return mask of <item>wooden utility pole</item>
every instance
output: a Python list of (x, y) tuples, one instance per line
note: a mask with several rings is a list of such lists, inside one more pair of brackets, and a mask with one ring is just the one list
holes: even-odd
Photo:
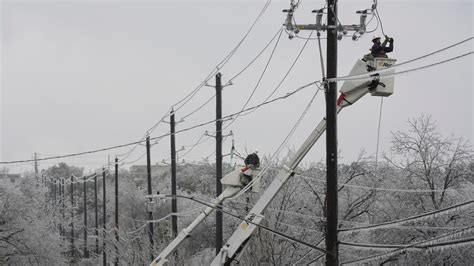
[[(326, 249), (328, 253), (326, 256), (326, 265), (339, 265), (338, 252), (338, 183), (337, 169), (338, 165), (337, 160), (337, 106), (336, 102), (337, 96), (337, 82), (326, 83), (326, 118), (327, 122), (326, 137), (327, 186), (326, 197), (327, 218), (326, 231)], [(337, 77), (337, 32), (336, 27), (338, 22), (337, 15), (337, 0), (327, 0), (328, 9), (327, 22), (328, 26), (327, 35), (327, 79), (329, 79)]]
[(34, 156), (34, 165), (35, 175), (37, 183), (38, 183), (38, 163), (37, 158), (37, 154), (35, 151)]
[[(60, 214), (62, 214), (62, 203), (63, 199), (62, 190), (62, 186), (61, 181), (58, 182), (59, 192), (59, 206)], [(63, 221), (61, 220), (59, 224), (59, 233), (62, 238), (63, 236)]]
[[(147, 136), (146, 141), (147, 164), (147, 183), (148, 195), (152, 194), (151, 173), (151, 153), (150, 151), (151, 147), (150, 142), (150, 138), (151, 137)], [(154, 233), (153, 228), (153, 223), (149, 221), (148, 228), (148, 233), (150, 245), (150, 252), (151, 260), (155, 259), (154, 258), (153, 251), (154, 241), (153, 237)], [(153, 220), (153, 212), (149, 209), (148, 216), (148, 220), (151, 221)], [(152, 200), (151, 198), (150, 201)]]
[(74, 242), (75, 238), (74, 229), (74, 182), (73, 177), (71, 174), (70, 180), (71, 182), (70, 187), (70, 191), (71, 209), (71, 245), (72, 249), (71, 250), (72, 254), (72, 258), (74, 259), (75, 253), (75, 246)]
[(106, 246), (106, 177), (105, 168), (103, 168), (102, 176), (103, 184), (103, 266), (105, 266), (107, 265)]
[[(170, 123), (171, 150), (171, 193), (173, 196), (176, 195), (177, 191), (176, 176), (176, 154), (175, 131), (175, 115), (174, 110), (171, 110)], [(177, 220), (177, 216), (173, 214), (177, 213), (177, 201), (176, 197), (173, 197), (171, 201), (172, 206), (171, 207), (171, 212), (173, 213), (172, 218), (172, 227), (173, 237), (176, 237), (178, 234)]]
[(115, 235), (116, 241), (115, 248), (116, 256), (114, 264), (117, 266), (119, 262), (118, 245), (119, 238), (118, 234), (119, 224), (119, 217), (118, 219), (119, 211), (119, 206), (118, 187), (118, 159), (116, 156), (115, 161)]
[(53, 184), (53, 200), (55, 208), (56, 208), (57, 192), (57, 179), (54, 179)]
[[(64, 223), (65, 219), (65, 179), (61, 179), (62, 187), (62, 199), (61, 197), (62, 205), (62, 220)], [(62, 228), (62, 234), (65, 239), (66, 236), (66, 230), (63, 225)]]
[(84, 248), (83, 253), (84, 251), (84, 257), (88, 259), (89, 255), (87, 247), (87, 236), (88, 238), (87, 229), (87, 189), (87, 185), (86, 176), (84, 176), (83, 179), (83, 195), (84, 213)]
[[(220, 181), (222, 177), (222, 138), (223, 140), (222, 133), (222, 92), (221, 73), (217, 73), (216, 76), (216, 133), (216, 199), (222, 192), (222, 185)], [(216, 233), (215, 248), (216, 256), (220, 252), (223, 242), (223, 217), (221, 211), (217, 210), (216, 213)]]
[(94, 203), (95, 211), (95, 233), (96, 243), (95, 252), (97, 256), (99, 254), (99, 250), (98, 229), (98, 201), (97, 182), (97, 174), (95, 174), (94, 177), (94, 195), (95, 205)]

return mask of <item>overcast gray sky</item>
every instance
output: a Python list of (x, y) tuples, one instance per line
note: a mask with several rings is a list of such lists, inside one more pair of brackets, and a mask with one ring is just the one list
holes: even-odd
[[(28, 159), (37, 151), (42, 156), (58, 155), (95, 149), (138, 140), (174, 103), (194, 89), (240, 40), (264, 5), (264, 1), (1, 1), (1, 124), (0, 161)], [(473, 139), (473, 57), (469, 56), (451, 63), (395, 77), (395, 94), (384, 100), (381, 134), (381, 152), (390, 148), (391, 131), (406, 128), (406, 121), (423, 113), (431, 114), (444, 134)], [(402, 62), (473, 36), (473, 1), (379, 1), (379, 9), (385, 33), (395, 38), (395, 50), (390, 56)], [(234, 131), (236, 148), (240, 151), (256, 149), (265, 154), (273, 153), (289, 131), (315, 91), (313, 87), (295, 96), (261, 108), (249, 115), (240, 118), (227, 129)], [(343, 162), (354, 160), (363, 148), (370, 156), (375, 153), (380, 98), (367, 96), (355, 105), (343, 111), (339, 117), (339, 147)], [(225, 82), (249, 62), (280, 28), (285, 16), (280, 10), (289, 7), (289, 1), (274, 1), (234, 56), (221, 71)], [(249, 105), (258, 104), (273, 90), (289, 67), (304, 43), (304, 39), (289, 40), (284, 33), (260, 85)], [(252, 91), (272, 51), (268, 49), (256, 63), (223, 90), (224, 115), (238, 111)], [(317, 41), (311, 40), (297, 64), (275, 96), (282, 95), (302, 85), (321, 78)], [(357, 59), (368, 52), (374, 32), (354, 41), (347, 37), (339, 42), (339, 76), (347, 75)], [(289, 145), (297, 148), (324, 115), (324, 94), (320, 93)], [(372, 0), (339, 1), (339, 19), (345, 25), (359, 22), (355, 10), (370, 8)], [(101, 167), (108, 159), (129, 149), (122, 149), (62, 160), (89, 169)], [(406, 66), (403, 70), (428, 64), (473, 50), (472, 41), (455, 49)], [(313, 23), (314, 17), (310, 10), (323, 7), (325, 2), (304, 0), (294, 16), (298, 23)], [(215, 107), (213, 102), (177, 126), (179, 130), (214, 118)], [(176, 115), (178, 120), (198, 106), (215, 92), (213, 88), (205, 87)], [(177, 135), (177, 147), (192, 145), (206, 130), (213, 131), (214, 124)], [(214, 148), (214, 140), (209, 140), (185, 156), (189, 160), (198, 160), (211, 154)], [(152, 148), (152, 162), (169, 158), (169, 141), (167, 137)], [(324, 160), (324, 136), (308, 155), (307, 162)], [(163, 123), (150, 135), (157, 136), (168, 132), (170, 125)], [(137, 159), (145, 152), (144, 146), (139, 146), (126, 161)], [(12, 165), (11, 172), (31, 169), (31, 164)], [(41, 162), (42, 169), (60, 161)], [(230, 150), (230, 138), (224, 144), (225, 153)], [(310, 32), (301, 32), (301, 36), (307, 36)], [(146, 162), (144, 158), (136, 163)]]

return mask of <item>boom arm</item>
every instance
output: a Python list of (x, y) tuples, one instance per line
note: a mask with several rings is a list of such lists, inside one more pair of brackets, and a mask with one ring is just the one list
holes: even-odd
[[(237, 260), (249, 241), (258, 224), (262, 221), (264, 211), (289, 178), (293, 176), (295, 169), (326, 129), (326, 120), (324, 117), (299, 149), (288, 165), (283, 167), (269, 186), (247, 215), (245, 219), (252, 221), (252, 224), (243, 221), (232, 235), (216, 257), (210, 264), (214, 266), (221, 265), (229, 265), (232, 261)], [(353, 104), (369, 92), (369, 87), (373, 86), (376, 91), (379, 86), (379, 81), (375, 81), (375, 85), (372, 81), (347, 81), (343, 86), (341, 90), (341, 94), (337, 101), (337, 112), (339, 113), (343, 108)], [(359, 60), (351, 71), (351, 75), (366, 73), (367, 69), (365, 62)], [(393, 77), (381, 80), (387, 82), (391, 81), (393, 85)]]
[(219, 197), (214, 200), (211, 205), (204, 210), (188, 227), (184, 228), (172, 242), (152, 261), (151, 266), (160, 265), (164, 265), (168, 260), (166, 259), (190, 234), (209, 214), (213, 212), (216, 207), (220, 204), (227, 198), (231, 197), (237, 193), (241, 189), (237, 187), (227, 187), (219, 196)]

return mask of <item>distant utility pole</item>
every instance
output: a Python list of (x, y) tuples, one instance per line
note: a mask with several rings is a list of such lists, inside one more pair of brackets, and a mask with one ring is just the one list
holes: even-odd
[[(62, 220), (64, 223), (65, 219), (65, 179), (63, 178), (61, 179), (62, 187), (62, 200), (61, 198), (62, 204)], [(65, 240), (66, 236), (66, 230), (63, 225), (62, 230), (63, 230), (62, 234)]]
[(75, 252), (75, 247), (74, 240), (75, 236), (74, 231), (74, 188), (73, 177), (71, 174), (70, 179), (71, 182), (70, 186), (70, 190), (71, 208), (71, 241), (72, 253), (72, 257), (74, 260)]
[(49, 192), (50, 198), (50, 202), (53, 203), (54, 195), (54, 184), (52, 176), (50, 179), (51, 188), (50, 186), (50, 194)]
[[(177, 191), (176, 178), (176, 154), (175, 131), (175, 115), (174, 110), (171, 110), (170, 123), (171, 150), (171, 193), (172, 195), (176, 195)], [(172, 216), (172, 226), (173, 238), (177, 237), (178, 232), (177, 221), (177, 216), (173, 214), (177, 213), (177, 200), (174, 196), (171, 201), (172, 205), (171, 207), (173, 215)]]
[(98, 201), (97, 182), (97, 174), (95, 174), (94, 177), (94, 195), (95, 205), (94, 203), (95, 211), (95, 233), (96, 243), (95, 252), (97, 256), (99, 253), (99, 249), (98, 230)]
[(53, 200), (55, 208), (56, 208), (57, 191), (57, 179), (54, 179), (53, 188)]
[(113, 263), (117, 266), (119, 262), (118, 246), (117, 246), (119, 239), (118, 233), (119, 223), (119, 217), (118, 219), (119, 212), (119, 208), (118, 185), (118, 159), (116, 156), (115, 161), (115, 235), (116, 241), (115, 248), (116, 254), (115, 263)]
[(83, 194), (84, 212), (84, 244), (85, 242), (84, 249), (84, 257), (87, 258), (89, 257), (87, 246), (87, 236), (88, 238), (87, 229), (87, 185), (86, 176), (84, 176), (83, 179)]
[(35, 175), (37, 183), (38, 183), (38, 163), (37, 158), (37, 154), (35, 151), (34, 156), (34, 161)]
[[(223, 158), (222, 153), (222, 139), (223, 141), (222, 132), (222, 92), (221, 73), (217, 73), (216, 76), (216, 133), (216, 199), (222, 192), (222, 186), (221, 182), (222, 176), (222, 162)], [(223, 217), (222, 212), (218, 210), (216, 213), (216, 232), (215, 249), (216, 255), (219, 254), (223, 244)]]
[[(58, 182), (59, 192), (59, 205), (60, 215), (62, 212), (62, 204), (63, 198), (62, 185), (60, 181)], [(62, 233), (63, 227), (63, 221), (61, 220), (59, 224), (59, 233), (62, 238), (63, 236), (63, 231)]]
[[(150, 138), (151, 137), (147, 136), (146, 141), (147, 164), (147, 181), (148, 195), (152, 194), (151, 173), (151, 153), (150, 151), (151, 147), (150, 142)], [(153, 237), (154, 233), (153, 228), (153, 223), (149, 221), (148, 228), (148, 233), (150, 245), (150, 252), (151, 260), (155, 259), (154, 258), (153, 251), (154, 241)], [(153, 212), (150, 210), (148, 210), (148, 220), (151, 221), (153, 220)], [(149, 200), (152, 201), (152, 199)]]
[(107, 265), (106, 246), (106, 177), (105, 168), (103, 168), (102, 176), (103, 182), (103, 266), (105, 266)]

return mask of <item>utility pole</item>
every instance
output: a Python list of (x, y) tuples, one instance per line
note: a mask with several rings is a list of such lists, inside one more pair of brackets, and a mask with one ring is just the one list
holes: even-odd
[(95, 252), (97, 256), (99, 252), (99, 248), (98, 231), (98, 201), (97, 182), (97, 174), (95, 174), (94, 177), (94, 190), (95, 210), (95, 233), (96, 243)]
[(103, 168), (102, 176), (103, 182), (103, 231), (103, 266), (106, 266), (107, 264), (106, 249), (106, 177), (105, 168)]
[[(150, 146), (151, 148), (150, 142), (150, 138), (151, 137), (147, 136), (146, 141), (147, 164), (147, 183), (148, 195), (152, 194), (151, 173), (151, 161)], [(151, 259), (152, 260), (154, 259), (153, 250), (154, 242), (153, 237), (154, 233), (153, 228), (153, 223), (149, 221), (148, 228), (148, 232), (150, 245)], [(153, 220), (153, 212), (149, 209), (148, 216), (148, 220), (151, 221)], [(152, 199), (149, 200), (152, 201)]]
[(37, 158), (37, 154), (35, 151), (34, 156), (34, 161), (35, 175), (37, 183), (38, 183), (38, 163)]
[(119, 261), (118, 254), (118, 246), (117, 246), (119, 239), (118, 233), (119, 223), (119, 217), (118, 219), (119, 210), (118, 205), (119, 207), (118, 194), (118, 159), (116, 156), (115, 161), (115, 234), (116, 242), (115, 246), (116, 256), (115, 263), (113, 263), (117, 266)]
[[(62, 187), (62, 200), (61, 198), (62, 204), (62, 220), (64, 223), (65, 219), (65, 179), (63, 178), (61, 179)], [(63, 225), (62, 230), (63, 230), (62, 234), (65, 240), (66, 234), (66, 230)]]
[[(351, 39), (356, 40), (366, 32), (366, 20), (369, 10), (373, 12), (376, 7), (375, 2), (370, 9), (360, 10), (356, 12), (361, 17), (358, 24), (343, 25), (339, 24), (337, 2), (337, 0), (327, 0), (327, 25), (322, 25), (322, 18), (325, 13), (323, 8), (313, 11), (316, 15), (316, 24), (294, 24), (294, 12), (298, 5), (291, 1), (290, 9), (283, 10), (287, 15), (285, 26), (291, 40), (301, 30), (308, 30), (317, 31), (319, 41), (320, 31), (327, 31), (327, 78), (322, 70), (325, 83), (326, 113), (326, 156), (327, 170), (326, 209), (327, 217), (325, 242), (327, 251), (326, 260), (327, 265), (339, 265), (338, 242), (338, 236), (337, 232), (338, 224), (338, 207), (337, 142), (337, 82), (325, 82), (329, 79), (337, 77), (337, 41), (342, 40), (345, 35), (350, 31), (354, 32)], [(323, 69), (323, 62), (321, 65)]]
[[(58, 182), (59, 192), (59, 196), (60, 214), (62, 213), (62, 209), (61, 207), (63, 198), (62, 195), (62, 185), (60, 181)], [(63, 236), (62, 231), (63, 223), (62, 219), (59, 224), (59, 232), (61, 238)]]
[[(217, 73), (216, 76), (216, 139), (216, 199), (222, 192), (222, 185), (220, 181), (222, 177), (222, 158), (223, 160), (222, 151), (222, 92), (221, 73)], [(223, 216), (221, 211), (217, 210), (216, 213), (216, 232), (215, 249), (216, 255), (219, 254), (223, 244)]]
[(50, 198), (50, 202), (53, 203), (54, 193), (54, 184), (52, 176), (50, 179), (50, 184), (51, 184), (49, 196)]
[(53, 188), (53, 200), (55, 208), (56, 208), (57, 191), (57, 179), (54, 179)]
[[(175, 131), (175, 114), (173, 109), (171, 111), (170, 122), (170, 126), (171, 148), (171, 193), (172, 195), (176, 195), (177, 191), (176, 186), (176, 154)], [(173, 238), (177, 237), (178, 232), (177, 221), (177, 217), (176, 215), (172, 215), (172, 226)], [(172, 203), (171, 210), (173, 214), (177, 213), (177, 201), (176, 197), (172, 197), (171, 203)]]
[(89, 257), (87, 246), (87, 205), (87, 185), (86, 176), (84, 176), (83, 179), (83, 187), (84, 193), (83, 191), (84, 215), (84, 252), (84, 257), (87, 258)]
[[(337, 95), (337, 82), (326, 83), (326, 118), (327, 122), (326, 137), (327, 188), (326, 195), (327, 220), (326, 229), (326, 249), (328, 253), (326, 256), (326, 265), (334, 266), (339, 265), (338, 244), (338, 182), (337, 169), (338, 165), (337, 160), (337, 107), (336, 103)], [(337, 32), (336, 28), (338, 20), (337, 17), (337, 0), (328, 0), (328, 14), (327, 21), (328, 25), (327, 38), (327, 77), (328, 79), (337, 77)]]
[(70, 180), (71, 182), (70, 187), (71, 211), (71, 241), (72, 253), (72, 257), (74, 260), (75, 251), (75, 247), (74, 240), (75, 236), (74, 231), (74, 188), (73, 177), (71, 174)]

